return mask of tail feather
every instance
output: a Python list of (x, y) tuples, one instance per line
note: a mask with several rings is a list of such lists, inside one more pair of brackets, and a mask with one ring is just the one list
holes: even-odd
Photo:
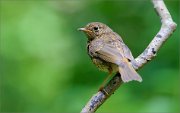
[(124, 63), (120, 66), (119, 67), (119, 73), (121, 74), (121, 78), (123, 82), (127, 82), (135, 80), (136, 81), (142, 82), (142, 78), (141, 77), (134, 69), (129, 63), (130, 62), (122, 62)]

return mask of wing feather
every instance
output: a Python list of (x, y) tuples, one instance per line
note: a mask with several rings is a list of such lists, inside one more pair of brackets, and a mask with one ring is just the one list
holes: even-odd
[(110, 62), (115, 64), (120, 65), (121, 60), (123, 59), (123, 55), (121, 53), (117, 48), (112, 46), (113, 45), (108, 44), (104, 44), (104, 45), (100, 50), (96, 51), (97, 55), (97, 57), (98, 57), (106, 61), (106, 62)]

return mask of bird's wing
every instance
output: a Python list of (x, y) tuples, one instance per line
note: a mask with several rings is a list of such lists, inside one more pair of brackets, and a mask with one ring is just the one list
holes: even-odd
[(120, 65), (122, 61), (122, 59), (126, 58), (127, 59), (132, 60), (134, 59), (132, 55), (130, 50), (129, 49), (124, 43), (121, 38), (118, 34), (107, 34), (103, 36), (103, 38), (96, 39), (96, 40), (92, 42), (90, 49), (91, 54), (90, 52), (89, 54), (91, 55), (102, 59), (108, 62), (114, 63), (115, 64)]
[(122, 47), (122, 48), (124, 52), (124, 56), (128, 59), (132, 61), (133, 59), (134, 61), (134, 58), (130, 50), (127, 46), (127, 44), (126, 46), (123, 42)]
[(123, 59), (123, 55), (122, 54), (120, 50), (119, 52), (119, 49), (115, 46), (109, 43), (104, 43), (102, 47), (100, 48), (102, 49), (100, 49), (95, 52), (97, 57), (102, 59), (106, 61), (106, 62), (110, 62), (118, 65), (121, 65), (121, 60)]
[(118, 39), (118, 40), (119, 41), (118, 48), (122, 48), (124, 55), (124, 57), (132, 61), (133, 59), (134, 61), (134, 58), (130, 50), (127, 46), (123, 41), (121, 37), (116, 33), (117, 34), (115, 34)]
[(120, 43), (117, 44), (119, 44), (118, 47), (118, 48), (122, 48), (123, 53), (124, 57), (128, 59), (132, 64), (134, 68), (137, 68), (138, 64), (136, 60), (134, 58), (130, 50), (127, 46), (126, 44), (125, 46), (125, 44), (122, 40), (120, 36), (117, 34), (116, 34)]

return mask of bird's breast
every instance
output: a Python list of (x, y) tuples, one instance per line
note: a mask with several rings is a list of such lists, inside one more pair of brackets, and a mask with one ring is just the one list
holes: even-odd
[(115, 64), (108, 62), (105, 61), (97, 58), (91, 58), (93, 63), (97, 66), (98, 69), (102, 71), (109, 72), (111, 69), (113, 72), (117, 72), (118, 70), (118, 66)]
[(100, 59), (96, 58), (92, 58), (92, 61), (98, 68), (99, 69), (102, 71), (108, 72), (108, 71), (111, 67), (110, 63), (108, 63)]

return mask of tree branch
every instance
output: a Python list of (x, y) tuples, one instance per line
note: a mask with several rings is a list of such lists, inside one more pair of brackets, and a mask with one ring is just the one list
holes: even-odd
[[(138, 62), (138, 66), (135, 68), (136, 70), (140, 68), (149, 61), (156, 56), (157, 51), (158, 51), (163, 44), (170, 36), (175, 30), (177, 25), (176, 25), (175, 21), (174, 23), (170, 14), (163, 1), (164, 0), (152, 0), (155, 10), (160, 18), (161, 20), (161, 27), (159, 31), (147, 47), (144, 51), (144, 52), (139, 55), (135, 60)], [(121, 74), (116, 74), (104, 88), (104, 90), (105, 92), (100, 91), (93, 95), (92, 97), (82, 110), (81, 113), (95, 112), (115, 91), (122, 83), (122, 81), (120, 75)], [(106, 94), (107, 92), (108, 94), (108, 95)]]

